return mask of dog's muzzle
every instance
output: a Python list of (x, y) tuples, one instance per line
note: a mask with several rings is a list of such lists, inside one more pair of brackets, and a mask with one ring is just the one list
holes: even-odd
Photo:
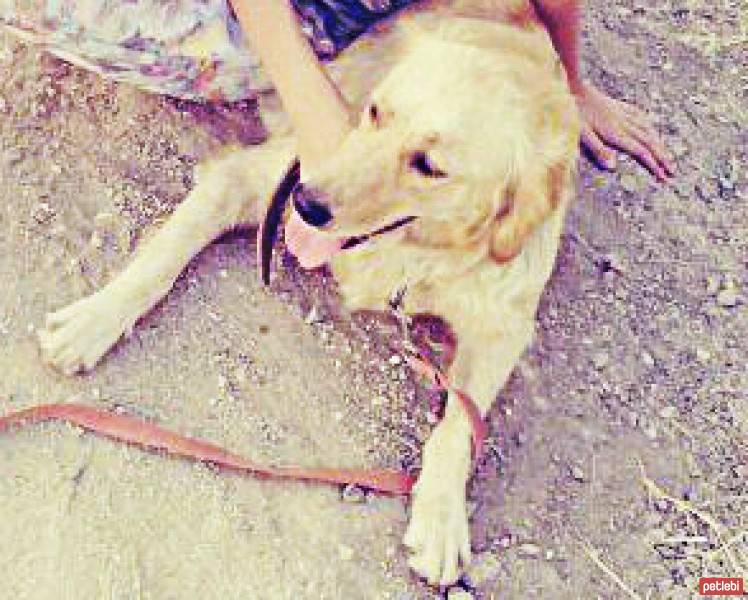
[(330, 223), (333, 219), (332, 213), (327, 205), (319, 199), (323, 195), (313, 188), (298, 184), (295, 188), (293, 194), (293, 200), (295, 209), (304, 222), (315, 227), (322, 227)]

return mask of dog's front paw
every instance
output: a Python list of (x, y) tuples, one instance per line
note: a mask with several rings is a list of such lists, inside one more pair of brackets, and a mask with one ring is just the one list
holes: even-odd
[(423, 577), (432, 585), (446, 586), (455, 582), (459, 576), (461, 563), (463, 567), (467, 566), (471, 557), (468, 518), (465, 498), (464, 481), (453, 481), (453, 477), (422, 474), (415, 487), (411, 508), (411, 520), (402, 542), (413, 551), (409, 563), (413, 570)]
[(100, 359), (132, 325), (135, 319), (129, 319), (118, 303), (111, 298), (103, 290), (69, 305), (58, 311), (47, 315), (45, 328), (38, 332), (39, 341), (44, 360), (67, 375), (71, 375), (83, 370), (91, 369)]

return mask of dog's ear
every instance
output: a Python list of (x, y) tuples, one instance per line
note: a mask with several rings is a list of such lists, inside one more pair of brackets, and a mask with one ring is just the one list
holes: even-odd
[(510, 260), (520, 253), (526, 240), (562, 202), (566, 201), (572, 192), (579, 141), (579, 116), (576, 104), (563, 82), (557, 81), (553, 86), (543, 89), (545, 97), (529, 127), (537, 128), (539, 141), (531, 151), (520, 152), (517, 157), (510, 182), (499, 192), (504, 195), (494, 204), (496, 211), (490, 238), (490, 255), (497, 262), (502, 263)]
[(526, 240), (533, 232), (561, 203), (570, 175), (568, 165), (556, 164), (548, 168), (542, 167), (525, 174), (514, 184), (502, 190), (503, 197), (498, 203), (499, 208), (493, 223), (489, 243), (490, 256), (498, 263), (507, 262), (519, 254)]

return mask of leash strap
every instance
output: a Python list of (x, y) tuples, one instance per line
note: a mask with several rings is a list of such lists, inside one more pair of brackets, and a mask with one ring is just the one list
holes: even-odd
[[(263, 466), (206, 441), (176, 433), (139, 418), (78, 404), (53, 404), (40, 405), (0, 416), (0, 433), (14, 432), (32, 425), (49, 421), (65, 422), (100, 436), (132, 445), (153, 453), (163, 453), (192, 461), (211, 464), (225, 471), (265, 478), (286, 479), (329, 484), (350, 484), (390, 495), (409, 495), (415, 483), (415, 478), (403, 472), (383, 469), (352, 469), (290, 466)], [(420, 354), (411, 351), (405, 355), (409, 366), (418, 374), (427, 378), (433, 387), (454, 393), (471, 424), (473, 453), (476, 460), (482, 456), (487, 432), (487, 426), (473, 400), (450, 382), (449, 378)]]
[(474, 459), (478, 460), (483, 456), (485, 440), (487, 436), (487, 426), (477, 406), (470, 396), (453, 385), (447, 376), (420, 353), (413, 351), (406, 353), (406, 361), (415, 372), (428, 380), (434, 389), (447, 391), (453, 393), (458, 400), (470, 423)]
[(79, 404), (46, 404), (7, 414), (0, 418), (0, 433), (13, 432), (28, 426), (49, 421), (59, 421), (66, 422), (98, 435), (135, 446), (153, 453), (164, 452), (169, 455), (197, 462), (209, 463), (223, 470), (263, 478), (289, 479), (332, 484), (352, 484), (375, 491), (395, 495), (408, 495), (415, 482), (414, 478), (402, 472), (379, 469), (310, 468), (294, 466), (274, 467), (262, 466), (206, 441), (178, 434), (136, 417), (111, 412)]

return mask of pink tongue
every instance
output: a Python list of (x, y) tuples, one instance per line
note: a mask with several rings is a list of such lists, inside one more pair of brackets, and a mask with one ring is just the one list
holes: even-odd
[(328, 262), (342, 247), (344, 240), (329, 237), (321, 233), (315, 228), (305, 223), (294, 209), (285, 227), (285, 240), (287, 248), (298, 260), (302, 268), (309, 269), (318, 267)]

